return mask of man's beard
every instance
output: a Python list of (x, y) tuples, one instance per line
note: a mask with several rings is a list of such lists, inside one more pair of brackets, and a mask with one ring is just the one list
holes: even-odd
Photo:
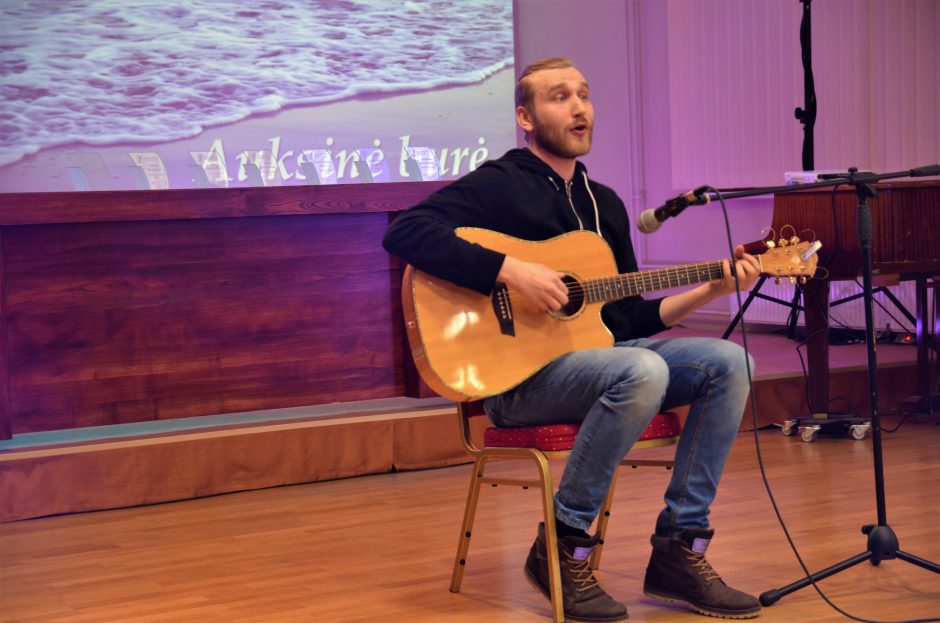
[(532, 132), (532, 141), (547, 152), (562, 158), (576, 158), (586, 154), (590, 151), (593, 128), (589, 125), (586, 133), (580, 140), (577, 136), (570, 134), (568, 128), (560, 128), (541, 123), (539, 119), (533, 115), (533, 122), (534, 128)]

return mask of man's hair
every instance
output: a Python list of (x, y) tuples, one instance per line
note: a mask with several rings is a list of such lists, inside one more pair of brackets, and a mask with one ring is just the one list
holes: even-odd
[(550, 57), (535, 62), (525, 67), (516, 84), (515, 91), (515, 103), (517, 107), (522, 106), (530, 111), (534, 97), (534, 92), (528, 79), (527, 81), (528, 76), (538, 71), (552, 69), (561, 69), (573, 67), (574, 65), (570, 59), (563, 57)]

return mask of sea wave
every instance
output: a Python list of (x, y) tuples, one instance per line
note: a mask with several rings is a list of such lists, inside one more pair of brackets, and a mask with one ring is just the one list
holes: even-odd
[(77, 141), (94, 145), (161, 142), (196, 136), (209, 127), (238, 121), (254, 114), (274, 112), (288, 106), (320, 104), (358, 96), (383, 95), (475, 83), (513, 63), (511, 0), (406, 0), (313, 0), (291, 3), (268, 0), (247, 6), (230, 0), (191, 0), (184, 6), (169, 6), (161, 0), (90, 0), (81, 4), (41, 1), (0, 6), (0, 166), (45, 148)]

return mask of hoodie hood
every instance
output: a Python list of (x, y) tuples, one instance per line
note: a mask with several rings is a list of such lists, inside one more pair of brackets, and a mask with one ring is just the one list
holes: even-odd
[[(567, 206), (577, 222), (578, 229), (585, 230), (585, 222), (594, 223), (592, 228), (600, 237), (602, 233), (598, 205), (590, 184), (585, 166), (580, 161), (576, 161), (573, 176), (570, 182), (567, 182), (545, 162), (528, 149), (514, 149), (506, 153), (502, 160), (513, 164), (521, 169), (538, 177), (544, 177), (556, 192), (563, 192), (565, 196), (563, 203)], [(593, 209), (593, 215), (583, 217), (578, 213), (573, 196), (573, 190), (582, 185)]]
[[(565, 184), (565, 180), (559, 175), (544, 161), (527, 148), (518, 148), (507, 151), (501, 159), (512, 163), (525, 170), (533, 172), (544, 176), (551, 180), (557, 189), (563, 188)], [(576, 161), (573, 181), (584, 178), (587, 174), (586, 166), (580, 161)], [(482, 166), (486, 166), (495, 161), (489, 161)]]

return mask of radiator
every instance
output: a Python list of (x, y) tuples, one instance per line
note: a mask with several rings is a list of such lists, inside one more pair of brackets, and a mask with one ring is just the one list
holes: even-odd
[[(851, 281), (835, 281), (830, 283), (830, 326), (845, 326), (862, 329), (865, 325), (863, 297), (833, 306), (839, 300), (862, 292), (861, 286)], [(907, 331), (913, 333), (915, 327), (883, 292), (876, 292), (874, 296), (874, 318), (876, 331), (880, 331), (889, 326), (896, 332)], [(745, 320), (757, 323), (785, 325), (790, 313), (789, 307), (755, 297), (745, 313)], [(915, 301), (916, 297), (914, 281), (907, 281), (895, 286), (890, 286), (890, 291), (912, 315), (916, 316)], [(767, 280), (759, 291), (765, 295), (788, 301), (792, 299), (795, 286), (785, 281), (777, 286), (772, 280)], [(736, 295), (731, 295), (730, 306), (732, 318), (738, 309)], [(800, 327), (805, 324), (801, 313), (799, 323)], [(747, 297), (742, 294), (742, 302)]]

